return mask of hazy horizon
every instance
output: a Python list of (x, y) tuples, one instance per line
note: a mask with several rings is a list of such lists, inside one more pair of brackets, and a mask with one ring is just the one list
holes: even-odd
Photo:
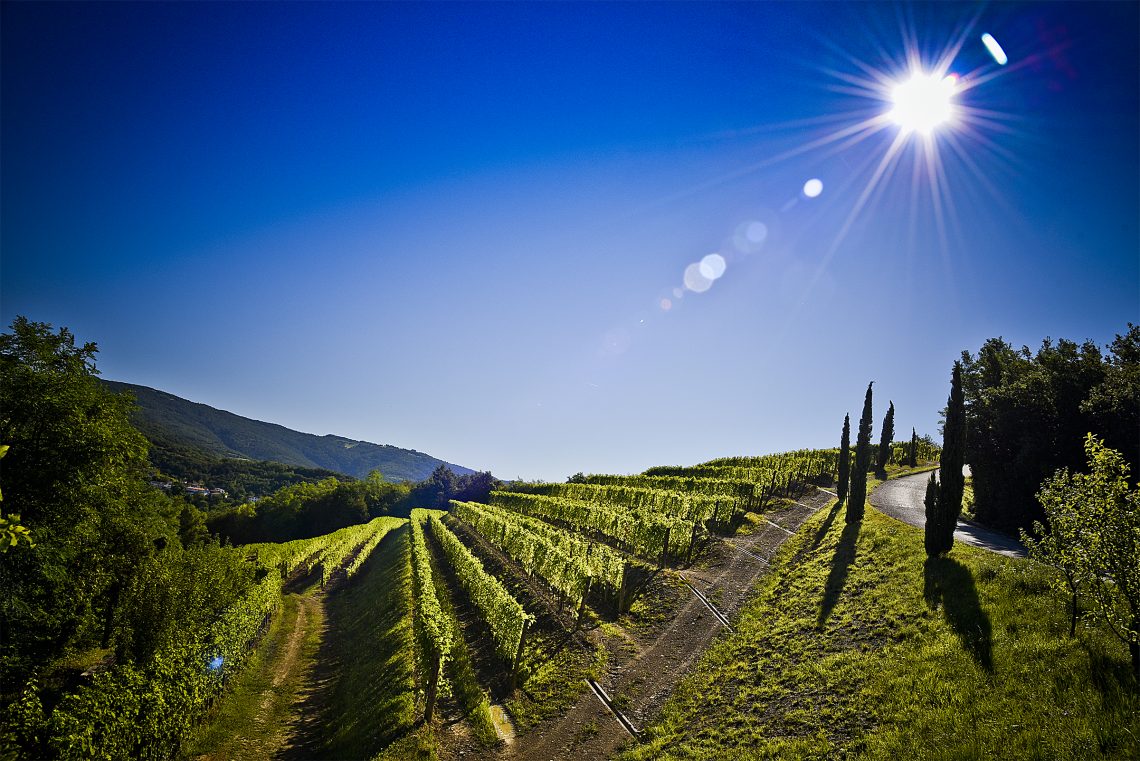
[[(500, 476), (562, 480), (574, 472), (637, 472), (651, 466), (837, 444), (844, 413), (858, 415), (867, 381), (875, 380), (875, 430), (893, 399), (898, 437), (936, 433), (954, 359), (993, 336), (1034, 348), (1047, 336), (1106, 343), (1140, 317), (1140, 57), (1135, 42), (1140, 6), (1114, 3), (895, 6), (872, 4), (13, 4), (3, 4), (0, 313), (6, 327), (16, 315), (71, 328), (79, 340), (98, 342), (100, 374), (289, 428), (399, 446)], [(906, 80), (906, 49), (957, 77), (957, 119), (924, 142), (888, 120), (890, 82)], [(1010, 59), (1000, 66), (980, 40), (992, 33)]]

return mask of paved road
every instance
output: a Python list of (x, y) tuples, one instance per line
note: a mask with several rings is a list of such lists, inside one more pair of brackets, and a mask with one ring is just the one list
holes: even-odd
[[(925, 525), (925, 514), (924, 501), (926, 484), (929, 479), (928, 472), (886, 481), (876, 488), (870, 496), (871, 504), (885, 514), (922, 529)], [(1026, 549), (1018, 540), (968, 521), (959, 519), (955, 533), (955, 539), (964, 543), (990, 550), (994, 552), (1012, 557), (1026, 557)]]

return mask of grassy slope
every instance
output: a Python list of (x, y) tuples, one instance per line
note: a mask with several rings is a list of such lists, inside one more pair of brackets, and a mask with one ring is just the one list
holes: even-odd
[(645, 730), (647, 742), (627, 754), (628, 759), (742, 757), (830, 758), (857, 755), (878, 758), (1037, 758), (1140, 757), (1140, 695), (1129, 681), (1125, 647), (1098, 628), (1086, 627), (1075, 640), (1068, 638), (1063, 602), (1048, 588), (1050, 569), (957, 544), (950, 558), (925, 564), (921, 532), (869, 509), (860, 528), (845, 527), (843, 510), (821, 511), (786, 545), (742, 616), (736, 634), (719, 639), (673, 695), (658, 722)]

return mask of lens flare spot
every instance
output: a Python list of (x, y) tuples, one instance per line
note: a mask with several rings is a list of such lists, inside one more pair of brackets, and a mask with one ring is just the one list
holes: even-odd
[(803, 187), (803, 194), (809, 198), (817, 198), (822, 192), (823, 188), (823, 184), (821, 180), (817, 178), (813, 178), (806, 181)]
[(739, 224), (733, 234), (733, 244), (737, 251), (746, 254), (756, 253), (761, 250), (769, 235), (769, 228), (764, 222), (753, 220)]
[(980, 37), (987, 50), (998, 64), (1003, 66), (1008, 63), (1008, 57), (996, 39), (990, 33), (985, 33)]
[(702, 293), (706, 291), (711, 287), (713, 280), (702, 274), (700, 263), (692, 263), (685, 269), (683, 278), (684, 284), (687, 289), (696, 293)]
[(603, 339), (602, 352), (607, 355), (614, 356), (623, 354), (628, 350), (632, 341), (632, 337), (627, 330), (620, 328), (616, 328), (606, 333)]
[(667, 311), (671, 310), (673, 306), (672, 301), (668, 298), (662, 298), (660, 301), (660, 309), (663, 311)]
[(726, 269), (726, 261), (720, 254), (715, 253), (704, 256), (699, 264), (700, 275), (711, 281), (719, 279), (724, 273)]
[(909, 80), (894, 87), (891, 95), (894, 106), (889, 113), (890, 118), (906, 131), (915, 131), (921, 134), (930, 134), (934, 128), (951, 120), (954, 115), (954, 106), (953, 102), (957, 87), (957, 79), (956, 75), (941, 76), (937, 73), (929, 74), (916, 71)]
[(679, 300), (684, 297), (684, 290), (679, 287), (675, 287), (672, 292), (674, 297)]

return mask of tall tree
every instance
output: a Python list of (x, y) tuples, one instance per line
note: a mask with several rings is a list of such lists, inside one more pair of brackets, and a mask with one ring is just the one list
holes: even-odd
[(878, 451), (877, 473), (882, 477), (885, 477), (887, 464), (890, 458), (894, 432), (894, 412), (893, 401), (891, 401), (883, 423)]
[(933, 504), (927, 502), (926, 547), (927, 553), (932, 557), (949, 552), (953, 545), (953, 536), (960, 513), (964, 486), (963, 468), (966, 439), (966, 422), (961, 363), (955, 362), (952, 374), (952, 384), (945, 414), (943, 446), (939, 469), (937, 498)]
[(909, 448), (908, 457), (908, 465), (911, 469), (917, 466), (917, 435), (915, 430), (912, 426), (912, 435)]
[(943, 450), (940, 461), (939, 484), (940, 482), (939, 499), (940, 508), (946, 511), (946, 516), (952, 532), (961, 511), (961, 506), (964, 490), (964, 477), (963, 468), (965, 463), (966, 425), (964, 395), (962, 385), (962, 367), (960, 362), (955, 362), (952, 373), (952, 382), (950, 395), (948, 399), (944, 430)]
[(924, 497), (925, 515), (924, 545), (928, 557), (936, 557), (944, 552), (944, 536), (943, 517), (938, 506), (938, 485), (936, 471), (932, 471), (928, 480)]
[(1129, 325), (1129, 332), (1111, 344), (1108, 357), (1093, 342), (1078, 343), (1064, 339), (1043, 341), (1035, 353), (1025, 346), (1018, 350), (999, 338), (987, 340), (975, 356), (963, 352), (962, 373), (969, 432), (966, 457), (972, 469), (976, 516), (980, 522), (1001, 529), (1029, 528), (1034, 520), (1045, 519), (1035, 495), (1041, 483), (1059, 468), (1079, 469), (1085, 465), (1080, 441), (1090, 431), (1105, 439), (1107, 445), (1121, 451), (1136, 473), (1140, 468), (1140, 439), (1135, 435), (1140, 414), (1140, 329)]
[(4, 512), (17, 514), (35, 546), (23, 544), (0, 556), (0, 684), (21, 683), (30, 670), (69, 649), (77, 650), (103, 642), (117, 615), (122, 592), (139, 572), (140, 563), (154, 550), (153, 540), (164, 535), (177, 535), (177, 515), (165, 513), (165, 497), (145, 484), (147, 440), (130, 425), (131, 399), (112, 393), (96, 379), (94, 343), (78, 345), (70, 331), (16, 317), (10, 333), (0, 334), (0, 442), (11, 445), (4, 463)]
[(866, 483), (867, 473), (870, 467), (870, 443), (872, 427), (872, 381), (868, 386), (859, 426), (855, 455), (854, 469), (852, 473), (846, 517), (847, 524), (861, 521), (865, 513)]
[(838, 468), (837, 497), (839, 506), (843, 504), (848, 494), (849, 489), (851, 464), (850, 459), (850, 425), (848, 412), (845, 416), (842, 430)]

